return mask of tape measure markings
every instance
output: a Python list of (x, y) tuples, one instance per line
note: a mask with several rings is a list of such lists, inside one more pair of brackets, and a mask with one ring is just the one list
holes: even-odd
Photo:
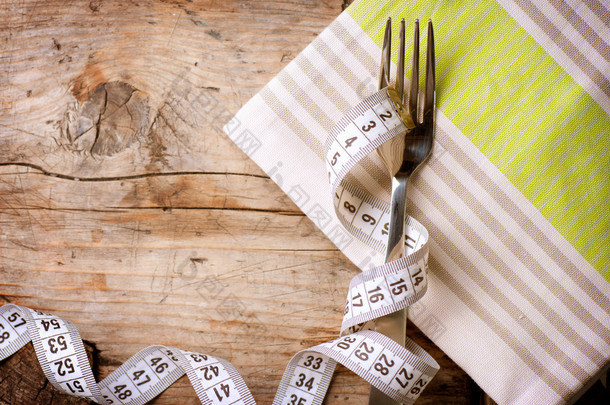
[[(363, 193), (354, 186), (350, 187), (345, 186), (342, 191), (335, 207), (335, 209), (341, 222), (350, 232), (364, 236), (368, 245), (378, 251), (382, 252), (386, 243), (388, 231), (386, 227), (389, 226), (389, 210), (380, 209), (376, 209), (376, 204), (372, 204), (366, 199), (361, 197)], [(362, 210), (363, 206), (359, 204), (360, 210), (356, 212), (354, 201), (367, 203), (364, 206), (365, 210)], [(357, 216), (361, 219), (354, 224), (353, 220)], [(382, 228), (374, 225), (378, 223), (383, 224)]]
[[(330, 175), (329, 177), (331, 181), (333, 192), (337, 188), (340, 183), (339, 179), (341, 179), (355, 166), (356, 162), (367, 156), (376, 149), (390, 139), (406, 131), (406, 127), (397, 127), (387, 132), (383, 133), (383, 136), (375, 137), (373, 141), (362, 147), (358, 152), (353, 155), (341, 155), (334, 146), (340, 142), (336, 142), (333, 146), (333, 149), (329, 150), (327, 157), (327, 168), (329, 164), (335, 176)], [(354, 129), (350, 126), (345, 129), (346, 136), (353, 135), (350, 139), (358, 136), (348, 132)], [(334, 167), (340, 166), (339, 171)]]
[[(397, 135), (403, 133), (414, 126), (408, 115), (404, 111), (393, 88), (387, 87), (375, 93), (362, 101), (342, 118), (331, 131), (326, 143), (326, 166), (333, 193), (346, 175), (357, 162), (372, 152), (384, 143)], [(355, 152), (350, 153), (346, 148), (350, 148), (356, 144)], [(367, 142), (362, 141), (354, 144), (364, 138)], [(344, 154), (339, 152), (344, 150)]]
[(219, 359), (220, 363), (224, 365), (232, 380), (236, 385), (237, 389), (240, 394), (241, 398), (238, 402), (244, 405), (255, 405), (256, 403), (249, 390), (245, 382), (237, 370), (232, 364), (227, 361), (223, 359)]
[(343, 193), (347, 190), (349, 194), (361, 199), (373, 209), (365, 213), (375, 220), (375, 226), (370, 232), (366, 232), (363, 228), (355, 226), (344, 221), (341, 216), (338, 217), (343, 226), (351, 233), (355, 235), (360, 240), (378, 252), (383, 253), (387, 238), (387, 230), (383, 230), (383, 225), (379, 231), (377, 224), (389, 224), (389, 207), (385, 204), (366, 193), (349, 183), (339, 186), (334, 195), (335, 199), (334, 207), (337, 212), (343, 201), (344, 204)]
[[(336, 366), (336, 361), (329, 357), (314, 350), (314, 348), (310, 348), (299, 352), (291, 359), (283, 375), (272, 405), (286, 405), (286, 399), (289, 405), (318, 405), (322, 403), (324, 399)], [(297, 373), (297, 370), (305, 370), (302, 372)], [(319, 379), (315, 378), (318, 374)]]
[[(330, 149), (330, 145), (334, 142), (338, 134), (360, 117), (364, 115), (372, 109), (375, 114), (379, 117), (376, 111), (384, 111), (384, 113), (389, 109), (396, 111), (399, 117), (403, 115), (399, 110), (400, 107), (392, 100), (392, 97), (398, 97), (392, 87), (388, 87), (374, 93), (359, 103), (345, 114), (334, 126), (330, 133), (331, 136), (327, 138), (325, 145), (326, 150)], [(404, 119), (393, 120), (392, 128), (399, 125), (404, 125)], [(383, 119), (382, 124), (389, 130), (390, 130)], [(370, 142), (371, 140), (366, 135), (366, 133), (362, 133)]]
[[(245, 383), (235, 368), (229, 362), (211, 356), (193, 352), (183, 351), (179, 351), (177, 355), (198, 396), (203, 404), (228, 403), (224, 400), (228, 400), (230, 404), (236, 403), (251, 404), (255, 403)], [(214, 383), (205, 384), (208, 381)]]
[[(334, 194), (334, 207), (342, 224), (347, 230), (356, 235), (363, 242), (380, 253), (384, 253), (387, 242), (389, 222), (389, 205), (348, 182), (344, 181), (337, 189)], [(421, 249), (428, 237), (427, 229), (412, 217), (407, 217), (406, 221), (405, 242), (407, 256), (413, 252)], [(354, 224), (354, 219), (357, 214), (360, 220)], [(357, 201), (360, 207), (356, 211), (356, 205), (352, 201)]]
[[(405, 257), (361, 273), (351, 280), (339, 338), (300, 352), (289, 362), (274, 401), (274, 405), (283, 404), (282, 400), (289, 399), (289, 405), (320, 405), (328, 387), (317, 383), (312, 373), (298, 373), (298, 366), (303, 357), (315, 352), (331, 366), (324, 376), (329, 382), (336, 363), (341, 363), (393, 399), (412, 404), (439, 369), (435, 360), (415, 343), (408, 339), (404, 347), (377, 332), (357, 329), (370, 327), (373, 319), (396, 311), (414, 303), (423, 296), (427, 288), (428, 231), (418, 221), (408, 217), (405, 228)], [(391, 88), (386, 88), (365, 99), (344, 116), (333, 129), (326, 145), (326, 163), (335, 211), (342, 225), (353, 235), (378, 251), (384, 252), (387, 242), (389, 215), (389, 205), (343, 179), (363, 158), (382, 144), (412, 127), (414, 123), (408, 117), (405, 124), (402, 106), (395, 102), (396, 96)], [(306, 390), (302, 387), (306, 382), (310, 382)]]
[(327, 377), (329, 383), (335, 367), (333, 362), (339, 362), (395, 400), (411, 404), (439, 369), (437, 363), (417, 345), (409, 339), (405, 348), (385, 336), (373, 331), (360, 331), (304, 350), (293, 357), (283, 376), (273, 404), (277, 405), (284, 404), (283, 400), (288, 399), (290, 404), (307, 405), (321, 405), (328, 386), (317, 381), (312, 373), (296, 373), (304, 356), (321, 359), (330, 366), (320, 374)]
[(180, 367), (178, 362), (169, 348), (159, 345), (154, 345), (141, 350), (130, 358), (99, 383), (106, 404), (143, 404), (153, 399), (184, 374)]
[[(360, 277), (352, 282), (349, 289), (343, 320), (341, 327), (342, 331), (350, 327), (399, 310), (413, 304), (425, 294), (427, 286), (421, 281), (415, 285), (420, 278), (419, 274), (415, 281), (405, 279), (403, 272), (397, 273), (391, 272), (367, 281), (366, 279), (372, 276)], [(426, 262), (422, 260), (416, 269), (418, 273), (427, 272)], [(407, 286), (410, 281), (411, 287)]]
[(427, 250), (420, 249), (401, 260), (391, 262), (359, 274), (350, 281), (342, 326), (342, 332), (350, 327), (396, 311), (413, 304), (425, 294), (427, 287), (424, 276), (428, 273), (427, 260)]
[(42, 369), (46, 377), (52, 385), (60, 391), (76, 396), (86, 398), (92, 401), (100, 403), (103, 399), (102, 395), (93, 375), (80, 335), (74, 325), (69, 321), (53, 315), (23, 307), (19, 307), (22, 315), (26, 321), (29, 334)]
[(23, 317), (20, 310), (16, 305), (9, 304), (0, 307), (0, 324), (2, 325), (0, 328), (0, 356), (2, 359), (9, 357), (30, 341), (30, 337), (27, 327), (27, 322)]
[[(417, 356), (426, 352), (409, 339), (406, 349), (385, 336), (373, 331), (360, 331), (317, 346), (311, 349), (321, 352), (339, 362), (363, 378), (390, 397), (398, 401), (409, 403), (413, 401), (436, 373), (438, 366), (431, 356)], [(410, 384), (413, 379), (421, 388), (413, 392)], [(397, 376), (404, 372), (408, 378), (396, 380)]]

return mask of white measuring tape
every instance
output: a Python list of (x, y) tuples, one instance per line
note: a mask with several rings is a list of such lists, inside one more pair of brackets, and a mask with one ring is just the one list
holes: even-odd
[[(332, 130), (326, 145), (326, 165), (333, 194), (335, 211), (344, 227), (369, 246), (384, 253), (387, 243), (390, 212), (389, 205), (347, 181), (346, 176), (363, 158), (394, 137), (404, 133), (414, 126), (399, 100), (398, 96), (392, 87), (387, 87), (366, 98), (343, 117)], [(351, 281), (342, 326), (342, 333), (348, 328), (394, 312), (413, 304), (425, 294), (427, 287), (428, 233), (424, 226), (411, 217), (407, 217), (405, 227), (405, 254), (402, 258), (361, 273)]]
[(0, 307), (0, 360), (7, 358), (31, 340), (44, 374), (54, 387), (60, 391), (71, 395), (84, 398), (100, 404), (126, 404), (135, 405), (144, 404), (158, 395), (179, 378), (186, 373), (202, 404), (256, 404), (238, 371), (229, 362), (211, 356), (158, 345), (146, 348), (133, 356), (99, 383), (95, 380), (79, 333), (75, 326), (69, 321), (56, 316), (16, 305), (9, 304)]
[[(290, 362), (281, 381), (274, 404), (321, 404), (337, 361), (342, 364), (390, 397), (402, 403), (412, 404), (440, 368), (430, 355), (408, 338), (404, 347), (385, 336), (370, 330), (361, 330), (372, 327), (370, 321), (412, 305), (424, 295), (427, 287), (428, 236), (427, 229), (413, 218), (407, 217), (405, 230), (405, 255), (397, 260), (360, 273), (350, 283), (341, 329), (341, 337), (298, 353)], [(332, 130), (325, 146), (326, 165), (337, 216), (345, 228), (363, 242), (383, 253), (387, 244), (390, 206), (346, 180), (349, 173), (364, 158), (386, 142), (414, 127), (413, 122), (405, 112), (393, 87), (387, 87), (366, 98), (346, 114)]]
[[(274, 400), (273, 405), (321, 405), (324, 399), (337, 363), (342, 364), (393, 399), (409, 404), (414, 402), (439, 369), (435, 360), (408, 337), (404, 347), (385, 336), (371, 330), (373, 320), (411, 305), (424, 295), (427, 287), (428, 234), (426, 228), (409, 216), (406, 221), (406, 253), (402, 258), (364, 272), (353, 278), (350, 284), (339, 338), (299, 352), (290, 361), (284, 373)], [(95, 380), (79, 333), (72, 323), (59, 317), (8, 303), (0, 308), (0, 360), (7, 358), (31, 340), (44, 373), (53, 386), (63, 392), (102, 404), (143, 404), (156, 397), (186, 372), (202, 404), (255, 404), (254, 399), (237, 371), (229, 362), (211, 356), (158, 345), (149, 347), (137, 353), (99, 383)], [(346, 114), (331, 132), (326, 147), (326, 163), (337, 216), (348, 231), (376, 250), (384, 253), (387, 242), (389, 216), (389, 205), (346, 181), (346, 176), (362, 159), (384, 143), (412, 128), (413, 124), (392, 88), (388, 87), (368, 97)]]

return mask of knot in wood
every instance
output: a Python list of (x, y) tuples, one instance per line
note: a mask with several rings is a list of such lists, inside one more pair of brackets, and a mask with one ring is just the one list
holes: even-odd
[(137, 139), (147, 132), (150, 122), (150, 109), (148, 97), (142, 92), (127, 83), (119, 81), (101, 83), (82, 101), (77, 101), (68, 107), (59, 127), (61, 144), (74, 152), (85, 153), (94, 156), (112, 156), (126, 149)]

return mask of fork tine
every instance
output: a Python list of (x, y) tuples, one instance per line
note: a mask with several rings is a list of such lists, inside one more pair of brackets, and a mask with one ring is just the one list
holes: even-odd
[(433, 126), (434, 124), (433, 118), (435, 106), (435, 64), (434, 41), (432, 21), (428, 21), (428, 26), (427, 58), (426, 67), (426, 80), (424, 100), (424, 124)]
[(398, 61), (396, 79), (396, 90), (400, 98), (403, 105), (405, 101), (404, 86), (404, 77), (405, 55), (405, 21), (402, 17), (400, 24), (399, 42), (398, 57)]
[(412, 66), (409, 97), (409, 111), (414, 123), (418, 124), (418, 116), (419, 86), (419, 20), (415, 20)]
[(379, 79), (379, 89), (385, 88), (389, 84), (390, 68), (391, 46), (391, 18), (388, 18), (386, 24), (383, 45), (382, 50), (381, 69)]

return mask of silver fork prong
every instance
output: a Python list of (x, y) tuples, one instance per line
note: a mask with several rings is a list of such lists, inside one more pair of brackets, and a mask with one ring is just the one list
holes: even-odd
[(381, 69), (379, 77), (379, 89), (387, 87), (389, 83), (390, 72), (391, 50), (391, 18), (388, 18), (386, 24), (383, 44), (382, 51)]
[(434, 41), (432, 21), (428, 21), (427, 57), (426, 68), (426, 79), (424, 99), (424, 125), (434, 128), (434, 125), (435, 93), (435, 64), (434, 45)]
[(402, 17), (400, 24), (399, 42), (398, 57), (398, 61), (396, 77), (396, 90), (403, 104), (405, 103), (404, 84), (404, 77), (405, 55), (405, 21)]
[(415, 20), (412, 65), (409, 98), (409, 111), (414, 123), (418, 124), (418, 120), (419, 82), (419, 20)]

